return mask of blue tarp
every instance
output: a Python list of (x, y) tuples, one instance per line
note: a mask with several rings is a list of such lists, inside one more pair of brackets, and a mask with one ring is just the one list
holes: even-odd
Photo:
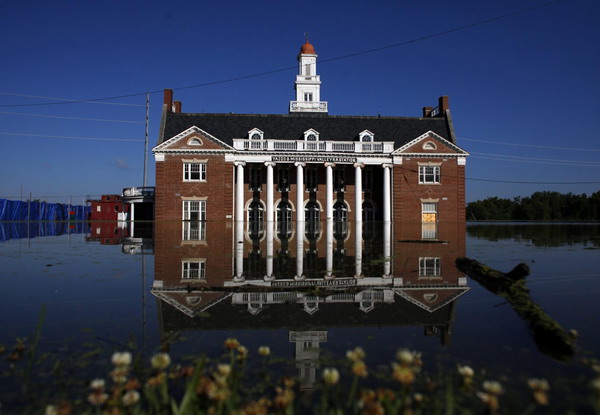
[[(42, 202), (15, 201), (6, 199), (0, 199), (0, 221), (63, 221), (67, 220), (84, 221), (89, 219), (90, 208), (85, 206), (62, 204)], [(72, 216), (68, 212), (73, 212)]]
[(0, 242), (2, 242), (13, 239), (42, 237), (45, 236), (53, 236), (67, 234), (78, 234), (89, 233), (89, 222), (44, 221), (42, 222), (38, 221), (26, 222), (0, 222)]

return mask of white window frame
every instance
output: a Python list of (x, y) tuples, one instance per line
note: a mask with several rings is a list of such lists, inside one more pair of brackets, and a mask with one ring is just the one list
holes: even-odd
[(441, 277), (441, 257), (419, 257), (419, 277), (434, 278)]
[(428, 164), (426, 165), (419, 165), (419, 184), (441, 184), (441, 165), (432, 165)]
[(186, 281), (191, 280), (196, 280), (205, 281), (206, 277), (206, 259), (182, 259), (181, 279)]
[(198, 220), (200, 221), (182, 221), (182, 241), (189, 242), (199, 242), (206, 241), (206, 221)]
[[(206, 180), (207, 167), (205, 162), (187, 162), (187, 161), (183, 163), (183, 182), (205, 182)], [(197, 178), (193, 177), (197, 174)], [(197, 171), (194, 169), (197, 168)]]
[[(190, 199), (186, 199), (182, 201), (182, 216), (183, 220), (191, 220), (206, 221), (206, 200)], [(192, 213), (197, 213), (198, 217), (195, 219), (191, 219)]]

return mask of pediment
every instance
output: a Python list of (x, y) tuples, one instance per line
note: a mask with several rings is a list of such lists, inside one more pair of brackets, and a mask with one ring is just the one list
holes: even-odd
[(406, 300), (430, 312), (432, 312), (454, 301), (470, 289), (465, 287), (461, 288), (456, 287), (440, 288), (414, 287), (416, 288), (410, 288), (395, 290), (396, 294), (397, 294)]
[(207, 150), (233, 150), (233, 148), (222, 141), (203, 130), (195, 126), (193, 126), (175, 136), (170, 138), (159, 145), (153, 148), (153, 152), (171, 151), (184, 150), (188, 151), (193, 150), (198, 150), (202, 151)]
[(392, 154), (397, 155), (455, 155), (466, 156), (469, 154), (459, 147), (432, 131), (429, 131), (424, 134), (414, 139), (395, 150)]
[(219, 292), (202, 292), (194, 291), (190, 292), (181, 290), (166, 290), (154, 289), (150, 292), (162, 301), (172, 306), (190, 317), (194, 317), (204, 312), (223, 299), (229, 297), (230, 294)]

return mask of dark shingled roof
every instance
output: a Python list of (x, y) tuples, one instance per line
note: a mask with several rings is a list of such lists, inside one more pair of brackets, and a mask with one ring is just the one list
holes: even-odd
[(167, 113), (163, 140), (165, 141), (193, 126), (196, 126), (229, 145), (233, 145), (233, 138), (248, 138), (248, 131), (257, 128), (263, 131), (265, 139), (281, 139), (294, 140), (303, 138), (305, 131), (312, 128), (318, 132), (321, 140), (352, 141), (358, 138), (359, 133), (365, 130), (371, 131), (375, 136), (375, 141), (394, 141), (396, 149), (430, 130), (447, 139), (453, 141), (447, 121), (442, 117), (438, 118), (359, 116), (336, 116), (320, 114), (204, 114), (182, 113)]

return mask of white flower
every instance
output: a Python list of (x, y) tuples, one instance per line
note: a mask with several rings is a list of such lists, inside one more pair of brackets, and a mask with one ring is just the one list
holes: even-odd
[(158, 353), (153, 356), (151, 360), (152, 367), (159, 370), (162, 370), (169, 366), (171, 362), (170, 356), (168, 354), (164, 353)]
[(258, 353), (262, 356), (268, 356), (270, 353), (270, 348), (267, 346), (261, 346), (260, 348), (259, 346)]
[(327, 385), (334, 385), (338, 383), (340, 376), (338, 370), (334, 368), (327, 368), (323, 370), (323, 375), (322, 375), (324, 380)]
[(116, 366), (128, 366), (131, 364), (132, 358), (131, 353), (127, 352), (115, 352), (112, 357), (111, 362)]
[(90, 384), (90, 388), (94, 390), (100, 390), (104, 389), (105, 385), (105, 383), (104, 379), (94, 379)]
[(130, 390), (125, 393), (122, 397), (123, 404), (126, 406), (131, 406), (136, 404), (140, 399), (140, 393), (134, 390)]
[(469, 366), (460, 366), (460, 364), (457, 368), (459, 374), (465, 377), (473, 377), (474, 375), (474, 370)]

